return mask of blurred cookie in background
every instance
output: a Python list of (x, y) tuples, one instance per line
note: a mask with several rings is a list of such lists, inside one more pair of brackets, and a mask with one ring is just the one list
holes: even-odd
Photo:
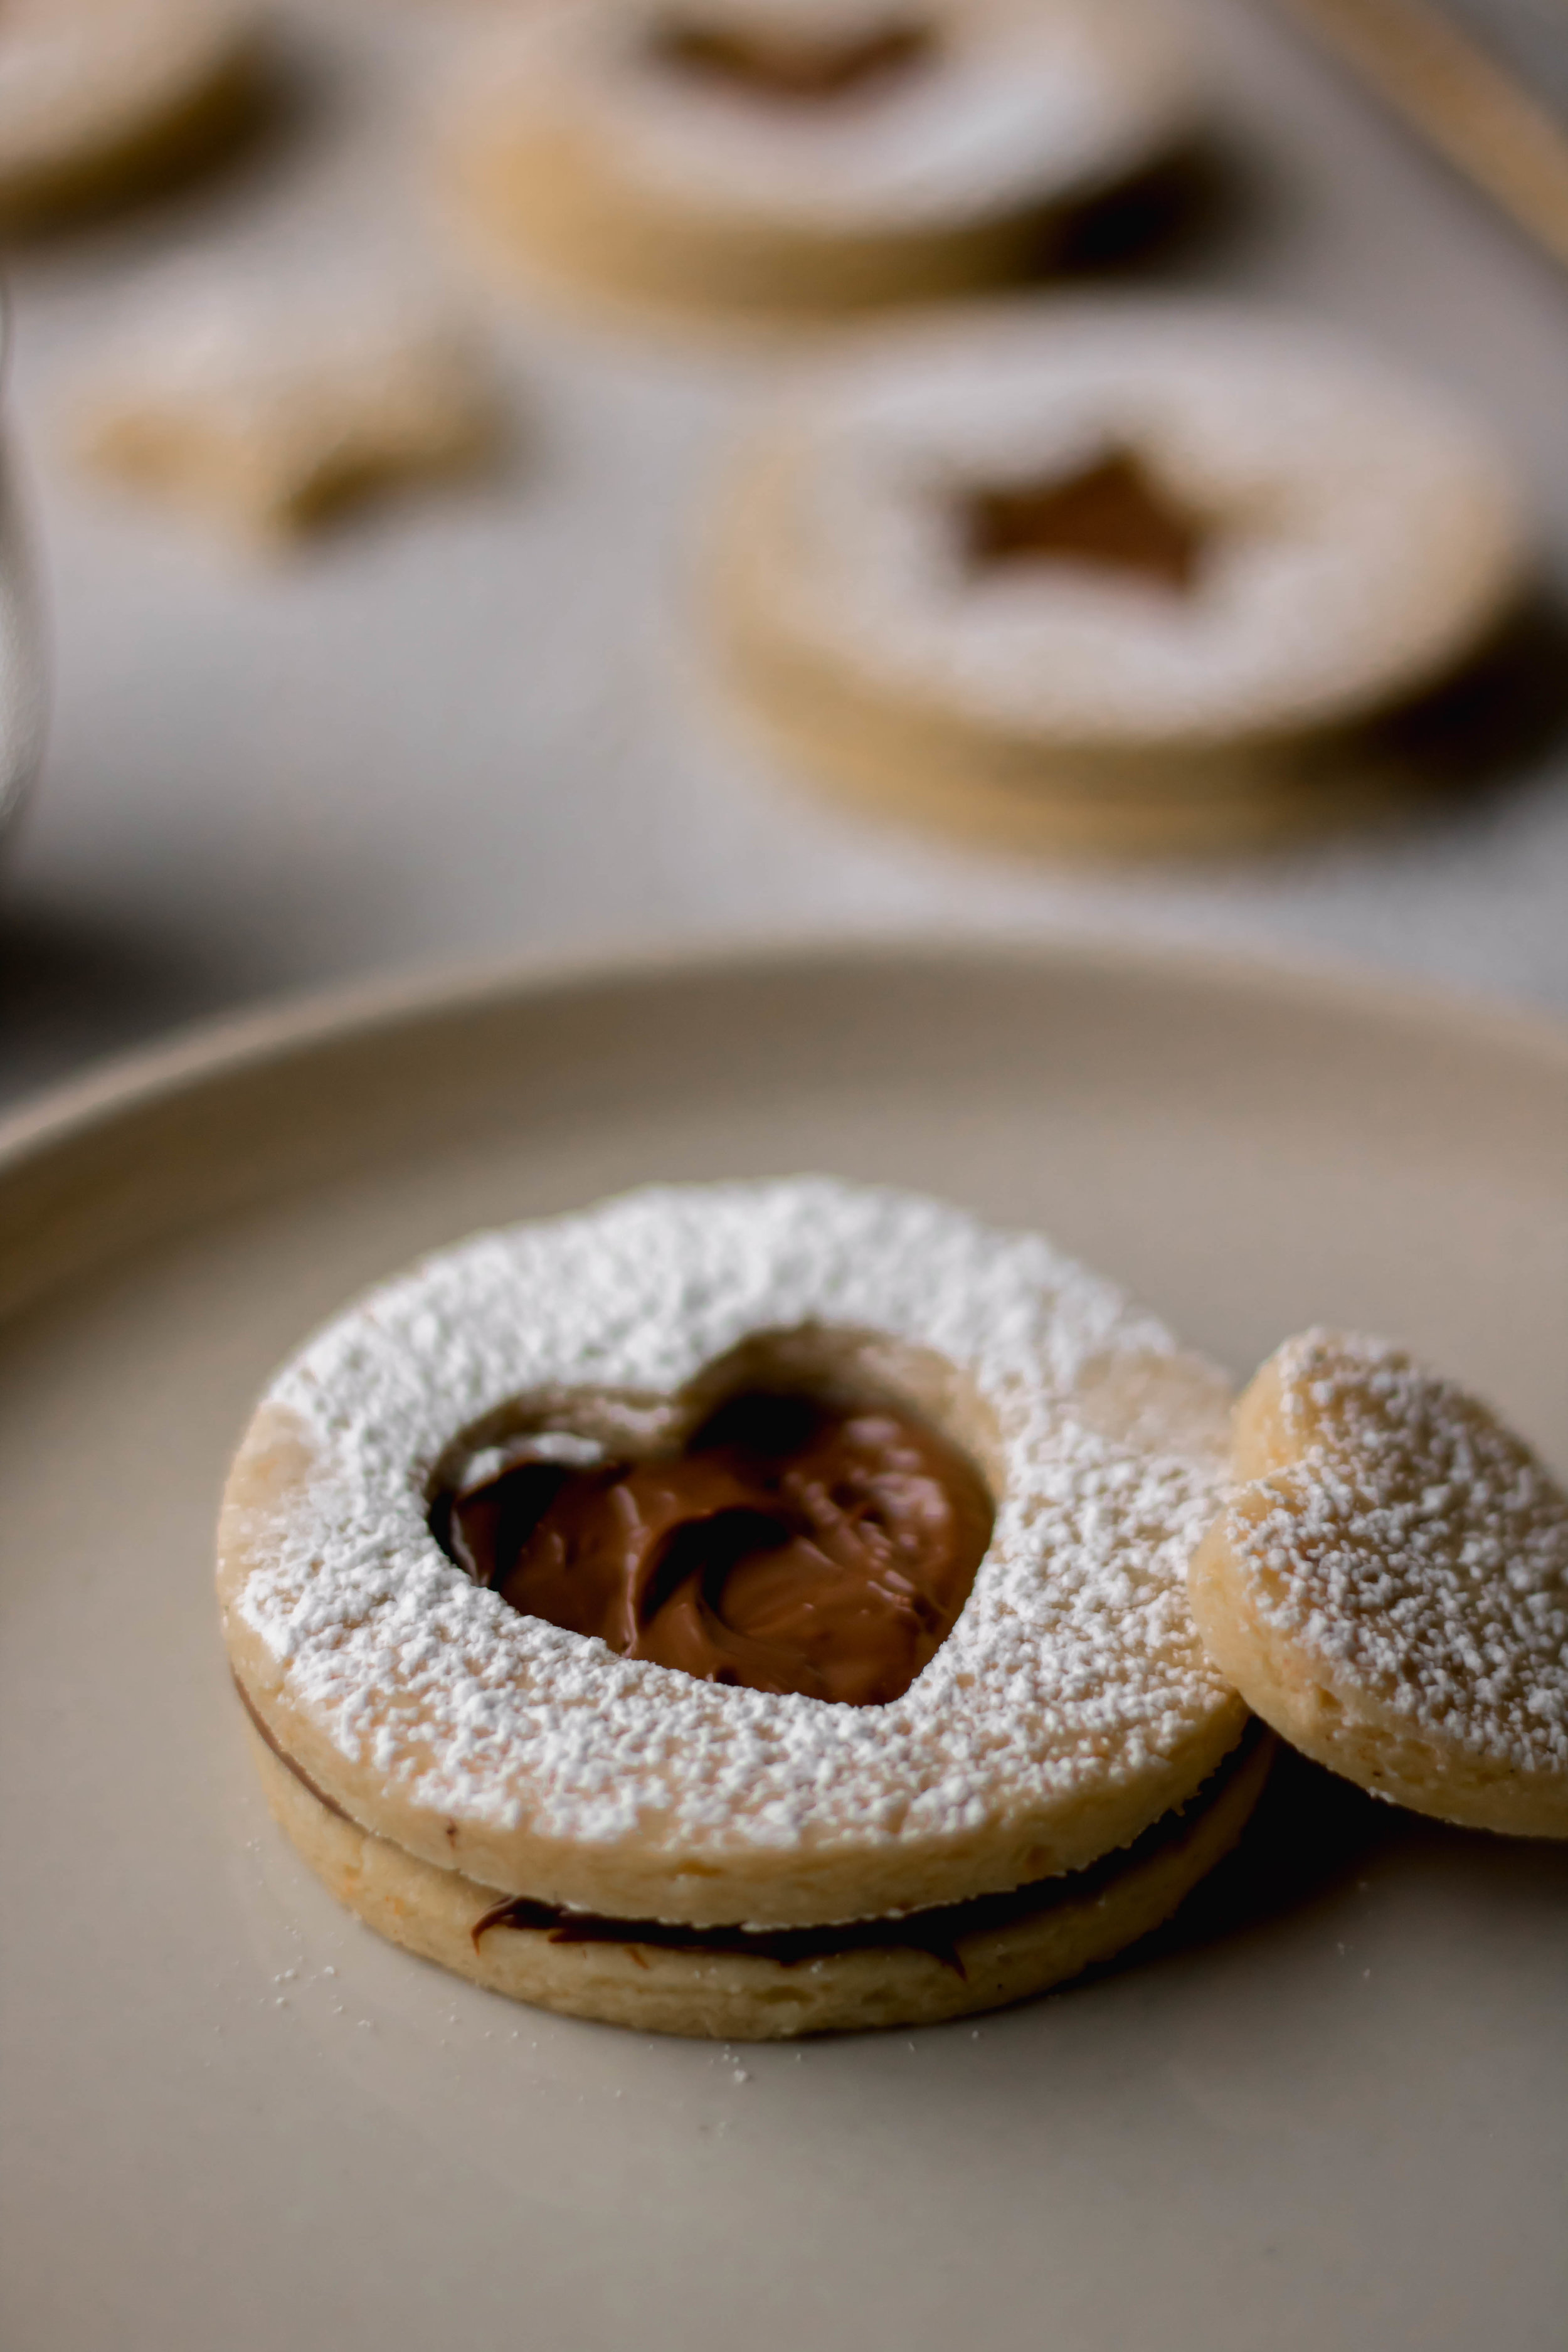
[(1531, 574), (1521, 489), (1503, 451), (1446, 398), (1317, 326), (1173, 299), (1022, 305), (883, 331), (803, 376), (742, 451), (714, 516), (710, 614), (729, 679), (801, 771), (898, 813), (1022, 846), (1110, 854), (1241, 847), (1343, 822), (1379, 806), (1406, 782), (1372, 749), (1371, 724), (1424, 695), (1501, 630), (1520, 605)]
[(91, 470), (202, 516), (250, 545), (281, 547), (342, 509), (402, 484), (468, 471), (497, 452), (504, 437), (503, 406), (487, 357), (460, 325), (416, 292), (335, 282), (263, 289), (215, 273), (210, 281), (180, 279), (142, 299), (134, 333), (103, 359), (100, 381), (79, 396), (68, 425), (74, 454)]
[(1085, 208), (1170, 156), (1195, 122), (1194, 83), (1181, 16), (1149, 0), (576, 0), (482, 42), (452, 106), (447, 138), (451, 169), (466, 205), (503, 248), (584, 290), (700, 311), (806, 312), (937, 295), (1006, 280), (1035, 266)]
[(249, 130), (265, 107), (268, 77), (264, 10), (253, 0), (5, 0), (0, 10), (0, 228), (31, 227), (130, 198), (201, 164)]

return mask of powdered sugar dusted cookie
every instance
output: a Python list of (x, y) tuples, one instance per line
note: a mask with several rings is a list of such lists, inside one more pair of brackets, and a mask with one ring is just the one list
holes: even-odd
[(1368, 1789), (1426, 1814), (1496, 1831), (1568, 1837), (1568, 1497), (1532, 1454), (1485, 1405), (1383, 1341), (1316, 1330), (1288, 1343), (1261, 1370), (1237, 1408), (1235, 1495), (1192, 1561), (1192, 1607), (1210, 1652), (1258, 1713), (1309, 1755)]
[(8, 0), (0, 13), (0, 221), (20, 222), (129, 192), (183, 162), (245, 118), (258, 65), (260, 11), (254, 0)]
[(1349, 730), (1439, 679), (1496, 625), (1521, 591), (1526, 539), (1515, 479), (1498, 448), (1442, 397), (1310, 326), (1165, 299), (1041, 305), (883, 332), (816, 370), (787, 394), (734, 468), (717, 522), (712, 609), (722, 646), (750, 703), (807, 765), (894, 805), (933, 806), (992, 830), (1111, 848), (1257, 836), (1331, 807)]
[[(700, 1931), (826, 1929), (999, 1895), (1099, 1864), (1198, 1797), (1241, 1736), (1246, 1714), (1199, 1644), (1184, 1604), (1184, 1563), (1214, 1507), (1228, 1423), (1226, 1382), (1110, 1286), (1032, 1237), (999, 1234), (921, 1197), (810, 1180), (638, 1192), (585, 1214), (478, 1238), (373, 1294), (311, 1342), (265, 1397), (229, 1479), (218, 1571), (231, 1663), (261, 1735), (324, 1808), (414, 1863), (477, 1887), (516, 1929), (549, 1935), (555, 1916)], [(338, 1874), (370, 1864), (332, 1832)]]
[(349, 286), (235, 292), (223, 284), (180, 282), (146, 299), (133, 339), (104, 365), (102, 387), (80, 401), (74, 422), (78, 453), (94, 469), (205, 514), (251, 541), (285, 541), (347, 501), (397, 483), (464, 469), (487, 454), (500, 436), (501, 409), (488, 367), (469, 338), (426, 305)]
[(464, 190), (488, 226), (520, 252), (591, 287), (695, 305), (826, 307), (936, 292), (1013, 275), (1067, 213), (1156, 160), (1189, 125), (1191, 105), (1184, 43), (1170, 11), (1134, 0), (612, 0), (552, 10), (486, 52), (456, 107), (450, 149)]

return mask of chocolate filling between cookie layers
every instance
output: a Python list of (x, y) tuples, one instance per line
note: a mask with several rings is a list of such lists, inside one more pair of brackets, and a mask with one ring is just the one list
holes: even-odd
[(968, 1976), (961, 1947), (967, 1940), (1042, 1915), (1065, 1903), (1090, 1897), (1178, 1840), (1194, 1818), (1219, 1797), (1268, 1736), (1266, 1726), (1254, 1717), (1231, 1754), (1184, 1805), (1160, 1817), (1133, 1842), (1082, 1869), (1002, 1892), (917, 1912), (815, 1927), (775, 1929), (692, 1927), (674, 1923), (607, 1917), (521, 1897), (502, 1899), (482, 1914), (470, 1931), (476, 1950), (484, 1936), (497, 1927), (543, 1933), (552, 1943), (601, 1943), (625, 1947), (642, 1966), (639, 1946), (700, 1956), (740, 1956), (793, 1967), (853, 1951), (913, 1950), (926, 1955), (963, 1979)]
[(669, 16), (655, 26), (650, 40), (651, 56), (661, 66), (762, 100), (807, 105), (826, 103), (870, 90), (931, 60), (938, 46), (932, 26), (915, 17), (893, 17), (858, 32), (818, 35), (727, 23), (693, 13)]
[(830, 1401), (796, 1391), (743, 1391), (712, 1411), (678, 1452), (580, 1465), (550, 1457), (561, 1433), (520, 1438), (516, 1458), (435, 1498), (431, 1529), (454, 1562), (522, 1613), (604, 1642), (619, 1654), (665, 1665), (707, 1681), (856, 1706), (885, 1706), (906, 1691), (952, 1632), (988, 1548), (994, 1517), (991, 1497), (974, 1465), (938, 1431), (889, 1402)]
[[(1189, 1821), (1218, 1798), (1268, 1736), (1266, 1725), (1253, 1717), (1238, 1744), (1185, 1804), (1160, 1817), (1133, 1842), (1081, 1869), (999, 1893), (920, 1911), (816, 1927), (750, 1929), (743, 1927), (696, 1928), (677, 1923), (611, 1917), (520, 1896), (502, 1897), (481, 1913), (468, 1932), (476, 1950), (485, 1935), (499, 1928), (542, 1934), (553, 1944), (604, 1944), (625, 1948), (638, 1965), (647, 1966), (639, 1947), (697, 1955), (762, 1958), (787, 1968), (852, 1951), (916, 1950), (962, 1978), (968, 1979), (962, 1947), (965, 1940), (1040, 1916), (1064, 1903), (1091, 1896), (1179, 1839)], [(283, 1747), (236, 1676), (236, 1689), (258, 1737), (286, 1770), (330, 1813), (357, 1831), (361, 1826)]]

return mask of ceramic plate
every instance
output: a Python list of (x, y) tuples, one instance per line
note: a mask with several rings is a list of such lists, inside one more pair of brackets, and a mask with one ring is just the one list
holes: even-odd
[(1314, 1318), (1392, 1330), (1489, 1393), (1551, 1452), (1568, 1426), (1568, 1040), (1552, 1027), (1359, 984), (1121, 949), (790, 950), (381, 992), (247, 1021), (57, 1097), (0, 1140), (0, 1482), (3, 1573), (5, 2342), (10, 2352), (536, 2346), (555, 2352), (1061, 2347), (1061, 2352), (1561, 2352), (1568, 2164), (1568, 1855), (1401, 1819), (1303, 1768), (1284, 1772), (1241, 1853), (1152, 1948), (1097, 1979), (979, 2025), (734, 2053), (534, 2015), (385, 1948), (334, 1906), (270, 1828), (244, 1751), (210, 1600), (211, 1524), (228, 1452), (271, 1365), (348, 1294), (434, 1244), (641, 1181), (818, 1169), (933, 1189), (994, 1218), (1037, 1223), (1129, 1285), (1238, 1372)]

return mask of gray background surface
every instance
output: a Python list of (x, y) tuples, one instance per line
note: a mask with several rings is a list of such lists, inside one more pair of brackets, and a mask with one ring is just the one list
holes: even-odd
[[(779, 361), (636, 338), (494, 299), (443, 222), (425, 163), (428, 89), (454, 12), (317, 4), (295, 21), (300, 106), (286, 133), (197, 193), (18, 257), (13, 411), (30, 478), (57, 647), (57, 711), (47, 767), (0, 900), (0, 1093), (15, 1097), (100, 1051), (252, 996), (370, 969), (558, 945), (761, 931), (1082, 926), (1370, 961), (1481, 990), (1568, 1003), (1568, 753), (1531, 758), (1498, 786), (1389, 835), (1258, 860), (1111, 873), (1047, 867), (931, 845), (823, 808), (725, 732), (704, 699), (690, 622), (693, 525), (716, 457)], [(263, 278), (332, 267), (436, 276), (479, 306), (516, 398), (516, 443), (505, 478), (449, 497), (398, 503), (269, 568), (75, 478), (60, 448), (68, 395), (100, 373), (151, 273), (195, 245)], [(1568, 585), (1568, 293), (1560, 276), (1289, 33), (1252, 7), (1209, 0), (1216, 195), (1205, 225), (1144, 274), (1298, 307), (1369, 333), (1489, 412), (1530, 473), (1550, 572)]]

